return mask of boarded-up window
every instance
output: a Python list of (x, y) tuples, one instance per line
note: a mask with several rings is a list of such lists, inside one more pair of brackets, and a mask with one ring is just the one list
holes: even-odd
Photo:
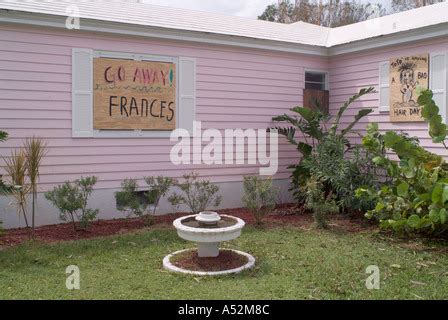
[[(431, 53), (429, 60), (429, 87), (433, 92), (435, 101), (440, 109), (440, 113), (446, 122), (447, 116), (448, 98), (447, 94), (448, 82), (448, 55), (445, 51), (440, 53)], [(390, 61), (385, 61), (380, 63), (379, 68), (379, 84), (378, 88), (379, 94), (379, 112), (390, 112), (390, 87), (389, 83), (390, 67)]]
[(329, 113), (329, 102), (328, 79), (328, 74), (324, 72), (306, 71), (305, 74), (305, 88), (303, 92), (303, 106), (314, 110), (318, 109), (325, 113)]
[[(182, 57), (166, 57), (108, 52), (98, 52), (88, 49), (81, 49), (73, 48), (72, 60), (72, 137), (81, 138), (95, 137), (100, 138), (169, 137), (172, 129), (180, 128), (192, 132), (196, 113), (196, 58)], [(95, 79), (94, 75), (104, 78), (106, 70), (103, 65), (98, 64), (99, 61), (106, 62), (111, 62), (108, 75), (109, 85), (105, 83), (101, 84), (99, 79)], [(99, 88), (110, 89), (105, 100), (101, 96)], [(153, 121), (147, 121), (147, 114), (157, 119)], [(160, 83), (151, 89), (147, 85), (151, 83)], [(94, 109), (94, 103), (100, 109), (95, 109), (97, 118), (95, 122)], [(113, 76), (126, 81), (112, 81)], [(110, 118), (111, 114), (113, 119), (110, 123), (102, 120)], [(123, 90), (115, 94), (111, 94), (117, 89)], [(141, 81), (142, 85), (132, 85)], [(117, 71), (122, 64), (123, 70)], [(151, 96), (155, 97), (152, 99), (145, 98)], [(98, 68), (94, 73), (94, 66)], [(132, 96), (137, 97), (133, 101)], [(97, 95), (96, 100), (93, 93)]]
[(329, 91), (325, 90), (318, 90), (304, 89), (304, 94), (303, 98), (304, 102), (304, 106), (313, 110), (317, 110), (316, 109), (321, 111), (325, 114), (329, 114)]
[(424, 121), (421, 114), (421, 107), (417, 104), (418, 94), (418, 89), (428, 89), (429, 77), (429, 54), (415, 54), (413, 55), (390, 58), (390, 70), (389, 74), (390, 86), (390, 118), (391, 122), (413, 122)]
[(95, 58), (93, 62), (94, 75), (93, 79), (94, 105), (94, 130), (174, 130), (176, 126), (177, 88), (177, 78), (176, 64), (164, 62), (124, 60), (120, 59)]

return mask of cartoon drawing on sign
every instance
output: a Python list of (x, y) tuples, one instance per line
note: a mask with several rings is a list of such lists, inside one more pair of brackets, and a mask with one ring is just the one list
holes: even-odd
[(419, 83), (415, 81), (414, 74), (414, 70), (416, 66), (416, 64), (412, 63), (408, 62), (410, 63), (405, 63), (401, 65), (399, 69), (400, 73), (400, 75), (401, 91), (403, 95), (402, 100), (403, 103), (411, 103), (411, 102), (415, 103), (416, 102), (412, 100), (413, 94), (413, 92), (416, 88)]
[(421, 114), (421, 109), (417, 102), (417, 88), (428, 88), (428, 81), (429, 77), (428, 66), (429, 58), (428, 54), (420, 54), (422, 55), (403, 56), (405, 57), (392, 58), (390, 62), (390, 99), (391, 111), (390, 116), (392, 122), (423, 121)]

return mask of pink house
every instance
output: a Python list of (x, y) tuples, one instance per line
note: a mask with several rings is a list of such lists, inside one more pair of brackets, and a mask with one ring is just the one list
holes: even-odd
[[(176, 142), (170, 140), (171, 131), (179, 127), (191, 133), (194, 121), (201, 121), (202, 129), (265, 129), (272, 126), (272, 117), (287, 112), (291, 107), (303, 104), (303, 89), (329, 91), (329, 110), (334, 113), (344, 101), (364, 87), (375, 86), (377, 91), (354, 104), (345, 117), (353, 117), (359, 108), (370, 107), (375, 111), (354, 128), (363, 131), (368, 122), (378, 122), (381, 129), (403, 130), (420, 139), (423, 146), (447, 156), (444, 149), (437, 149), (427, 134), (427, 125), (423, 122), (391, 121), (390, 86), (391, 58), (428, 55), (426, 77), (446, 120), (448, 80), (448, 3), (443, 3), (338, 28), (330, 29), (300, 22), (288, 25), (215, 14), (139, 4), (125, 4), (98, 2), (86, 3), (1, 1), (0, 6), (0, 129), (7, 131), (11, 137), (0, 145), (0, 155), (5, 157), (27, 137), (40, 136), (48, 140), (49, 152), (42, 169), (40, 191), (44, 192), (58, 184), (84, 176), (95, 174), (99, 179), (91, 205), (101, 209), (100, 218), (122, 217), (116, 208), (114, 193), (125, 178), (140, 178), (150, 175), (164, 175), (174, 177), (193, 171), (220, 185), (223, 198), (222, 207), (241, 207), (242, 176), (258, 174), (260, 165), (246, 163), (234, 164), (173, 164), (169, 154)], [(96, 89), (101, 88), (95, 75), (101, 59), (130, 62), (134, 67), (141, 64), (171, 66), (173, 73), (141, 74), (145, 81), (169, 81), (175, 122), (168, 121), (169, 104), (160, 99), (154, 110), (140, 98), (136, 112), (145, 110), (158, 115), (152, 127), (129, 127), (117, 122), (112, 124), (97, 117)], [(290, 202), (288, 165), (296, 163), (298, 154), (284, 139), (280, 139), (278, 150), (278, 170), (274, 177), (277, 185), (283, 189), (281, 201)], [(6, 228), (23, 225), (6, 198), (0, 197), (0, 217)], [(58, 222), (58, 214), (40, 193), (38, 225)], [(118, 80), (123, 80), (130, 75), (112, 64), (107, 79), (112, 91)], [(123, 101), (118, 93), (108, 100), (110, 116), (114, 105), (123, 114)], [(162, 203), (161, 213), (172, 210), (168, 203)], [(126, 100), (128, 109), (134, 103)]]

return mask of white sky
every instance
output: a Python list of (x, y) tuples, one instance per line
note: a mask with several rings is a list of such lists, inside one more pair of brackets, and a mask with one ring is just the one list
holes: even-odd
[[(269, 4), (276, 3), (278, 0), (140, 0), (143, 2), (158, 5), (203, 11), (212, 12), (251, 18), (257, 18)], [(371, 0), (371, 2), (380, 2), (386, 4), (391, 0)], [(358, 0), (361, 2), (368, 2), (368, 0)]]

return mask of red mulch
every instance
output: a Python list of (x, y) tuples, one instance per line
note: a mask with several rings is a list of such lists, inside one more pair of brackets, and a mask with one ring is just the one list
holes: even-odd
[(171, 263), (176, 266), (180, 268), (195, 271), (215, 272), (218, 271), (230, 270), (244, 266), (248, 261), (247, 257), (241, 255), (229, 250), (220, 250), (219, 256), (214, 258), (199, 258), (197, 250), (192, 250), (180, 254), (176, 256), (171, 259)]
[[(74, 231), (73, 225), (69, 223), (44, 226), (36, 228), (35, 233), (35, 239), (40, 242), (47, 243), (85, 239), (128, 233), (136, 230), (145, 229), (145, 225), (140, 219), (131, 219), (101, 220), (92, 223), (87, 231)], [(296, 205), (284, 205), (278, 207), (272, 214), (265, 218), (265, 222), (262, 228), (270, 228), (288, 225), (306, 228), (310, 228), (313, 223), (313, 218), (311, 214), (302, 212)], [(330, 217), (330, 228), (351, 232), (358, 232), (374, 228), (364, 220), (359, 218), (350, 218), (346, 216), (338, 215)], [(29, 240), (29, 234), (28, 230), (23, 228), (6, 230), (0, 236), (0, 248), (14, 246)], [(219, 214), (224, 214), (236, 216), (242, 219), (248, 224), (255, 225), (255, 220), (252, 214), (245, 208), (233, 209), (219, 210)], [(172, 214), (171, 215), (157, 216), (154, 220), (154, 227), (171, 227), (174, 220), (188, 214)]]

